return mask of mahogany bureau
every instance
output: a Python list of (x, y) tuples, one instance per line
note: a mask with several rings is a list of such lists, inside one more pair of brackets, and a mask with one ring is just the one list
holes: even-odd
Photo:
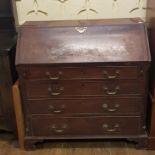
[(144, 23), (139, 19), (120, 19), (116, 20), (102, 20), (80, 21), (37, 22), (28, 22), (19, 28), (16, 62), (17, 69), (19, 74), (19, 85), (22, 95), (22, 104), (25, 123), (25, 131), (24, 140), (26, 149), (32, 147), (37, 142), (49, 139), (71, 139), (122, 138), (137, 142), (141, 147), (145, 147), (147, 141), (146, 120), (146, 112), (148, 92), (147, 84), (148, 72), (150, 61), (150, 57), (146, 29)]

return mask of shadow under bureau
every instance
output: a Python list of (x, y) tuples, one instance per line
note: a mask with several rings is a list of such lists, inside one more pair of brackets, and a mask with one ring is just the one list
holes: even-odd
[(138, 19), (127, 19), (121, 20), (116, 20), (67, 21), (49, 22), (28, 22), (19, 29), (16, 60), (16, 64), (19, 75), (19, 86), (21, 91), (25, 130), (24, 135), (25, 148), (30, 148), (37, 142), (49, 139), (85, 139), (122, 138), (137, 142), (139, 146), (146, 147), (147, 143), (146, 118), (146, 112), (148, 92), (147, 84), (148, 76), (148, 71), (150, 60), (150, 56), (145, 25)]

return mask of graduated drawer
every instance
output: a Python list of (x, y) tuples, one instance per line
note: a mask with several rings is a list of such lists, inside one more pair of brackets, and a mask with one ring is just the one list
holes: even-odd
[(46, 65), (48, 66), (30, 66), (28, 70), (27, 68), (26, 77), (28, 79), (36, 79), (40, 80), (40, 79), (44, 80), (51, 79), (49, 80), (66, 79), (137, 79), (140, 75), (141, 77), (141, 72), (140, 67), (136, 66), (114, 66), (110, 67), (92, 66), (84, 66), (84, 65), (80, 67), (66, 67), (50, 66)]
[(59, 115), (63, 114), (68, 115), (78, 115), (87, 114), (94, 115), (98, 114), (103, 115), (110, 115), (114, 114), (121, 115), (136, 115), (136, 116), (140, 115), (145, 112), (144, 111), (144, 99), (141, 97), (105, 97), (101, 98), (84, 98), (78, 99), (80, 98), (70, 99), (44, 99), (28, 100), (26, 103), (27, 114), (55, 114)]
[(125, 94), (132, 94), (136, 95), (145, 93), (145, 81), (139, 80), (140, 81), (134, 80), (113, 80), (95, 81), (75, 80), (70, 80), (53, 81), (43, 81), (41, 80), (33, 81), (30, 80), (25, 82), (25, 94), (27, 98), (31, 98), (48, 97), (58, 97), (77, 96), (102, 96), (104, 95), (109, 96)]
[(69, 137), (76, 136), (96, 136), (119, 135), (123, 136), (124, 135), (136, 135), (141, 133), (142, 131), (141, 118), (139, 117), (98, 117), (55, 117), (47, 116), (40, 115), (31, 118), (31, 132), (32, 136), (54, 136), (58, 137), (65, 136)]

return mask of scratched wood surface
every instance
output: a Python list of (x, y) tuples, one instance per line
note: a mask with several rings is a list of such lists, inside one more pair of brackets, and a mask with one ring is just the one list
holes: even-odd
[(0, 133), (0, 155), (155, 155), (155, 151), (141, 150), (139, 150), (135, 149), (135, 145), (131, 143), (127, 143), (122, 141), (96, 141), (80, 141), (56, 142), (46, 142), (42, 144), (39, 144), (37, 148), (34, 150), (28, 151), (20, 150), (18, 147), (17, 142), (13, 139), (12, 135), (8, 134)]

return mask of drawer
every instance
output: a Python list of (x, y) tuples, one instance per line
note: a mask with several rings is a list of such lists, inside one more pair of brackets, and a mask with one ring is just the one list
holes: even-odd
[(136, 115), (136, 116), (140, 115), (145, 112), (144, 111), (143, 105), (144, 103), (144, 99), (140, 97), (107, 97), (103, 98), (84, 98), (78, 99), (80, 98), (70, 99), (44, 99), (28, 100), (25, 107), (27, 110), (26, 114), (52, 114), (63, 115), (61, 114), (70, 115), (82, 115), (87, 114), (94, 115), (98, 114), (99, 115), (113, 115), (111, 114), (118, 115)]
[(31, 66), (27, 71), (26, 79), (36, 79), (41, 80), (39, 79), (45, 80), (49, 79), (49, 80), (68, 79), (137, 79), (140, 75), (141, 77), (141, 72), (140, 68), (137, 67), (139, 66), (122, 66), (104, 67), (95, 66), (85, 67), (87, 66), (79, 67), (61, 67), (43, 66), (35, 67), (37, 66)]
[(142, 131), (141, 118), (139, 117), (55, 117), (47, 116), (39, 115), (41, 116), (32, 117), (31, 122), (31, 130), (32, 136), (51, 136), (62, 137), (83, 136), (93, 136), (122, 135), (120, 136), (127, 135), (136, 135), (141, 133)]
[(145, 92), (145, 85), (144, 81), (128, 80), (116, 80), (98, 81), (94, 81), (74, 80), (69, 80), (71, 81), (63, 80), (57, 82), (45, 81), (39, 80), (41, 81), (36, 80), (38, 81), (26, 81), (25, 84), (25, 89), (26, 97), (29, 98), (49, 97), (58, 97), (77, 96), (111, 96), (124, 94), (135, 95), (144, 94)]

